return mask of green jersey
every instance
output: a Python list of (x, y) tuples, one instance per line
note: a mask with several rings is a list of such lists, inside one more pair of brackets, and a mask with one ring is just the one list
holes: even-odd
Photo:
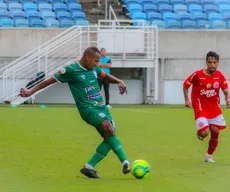
[(62, 83), (67, 82), (69, 86), (79, 111), (82, 109), (95, 106), (104, 105), (103, 100), (103, 98), (100, 92), (100, 90), (97, 79), (103, 72), (100, 67), (96, 66), (93, 70), (88, 70), (84, 68), (78, 63), (77, 62), (75, 63), (65, 67), (61, 70), (58, 72), (54, 74), (54, 78), (58, 81)]

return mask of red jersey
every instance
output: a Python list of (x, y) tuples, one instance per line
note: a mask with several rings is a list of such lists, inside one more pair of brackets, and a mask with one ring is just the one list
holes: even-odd
[(196, 71), (187, 78), (184, 82), (184, 88), (188, 89), (193, 84), (191, 96), (192, 104), (195, 114), (195, 118), (200, 117), (205, 117), (209, 119), (214, 118), (221, 114), (222, 114), (222, 112), (219, 106), (220, 102), (220, 95), (219, 97), (220, 88), (223, 90), (228, 89), (228, 84), (226, 79), (223, 74), (219, 71), (217, 70), (214, 74), (209, 76), (205, 74), (203, 69), (201, 70)]

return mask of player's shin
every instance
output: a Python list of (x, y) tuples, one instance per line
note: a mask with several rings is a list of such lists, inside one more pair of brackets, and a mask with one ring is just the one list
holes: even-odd
[(211, 137), (209, 141), (209, 145), (207, 153), (210, 155), (212, 155), (213, 154), (215, 150), (218, 145), (218, 143), (219, 131), (215, 131), (217, 132), (211, 132)]
[(87, 163), (85, 166), (87, 169), (94, 169), (95, 166), (102, 160), (103, 160), (110, 150), (111, 149), (109, 145), (104, 140), (97, 148), (95, 153)]

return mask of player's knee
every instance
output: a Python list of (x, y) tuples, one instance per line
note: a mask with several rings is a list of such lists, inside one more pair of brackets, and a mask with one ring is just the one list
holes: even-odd
[(198, 134), (199, 136), (204, 138), (208, 136), (209, 132), (209, 129), (206, 129), (202, 131), (198, 131)]
[(104, 138), (106, 135), (106, 137), (110, 136), (115, 135), (115, 131), (111, 124), (110, 124), (108, 120), (106, 120), (101, 123), (102, 130), (103, 128), (103, 132)]
[(210, 131), (213, 132), (219, 132), (219, 131), (218, 127), (211, 125), (210, 127)]

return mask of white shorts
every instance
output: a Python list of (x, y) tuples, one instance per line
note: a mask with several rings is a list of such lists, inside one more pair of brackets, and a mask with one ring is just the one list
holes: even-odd
[(210, 119), (208, 119), (204, 117), (200, 117), (197, 119), (196, 120), (196, 127), (198, 132), (204, 131), (205, 129), (209, 128), (210, 125), (216, 126), (219, 130), (225, 129), (226, 127), (226, 123), (224, 118), (222, 114), (214, 118)]

